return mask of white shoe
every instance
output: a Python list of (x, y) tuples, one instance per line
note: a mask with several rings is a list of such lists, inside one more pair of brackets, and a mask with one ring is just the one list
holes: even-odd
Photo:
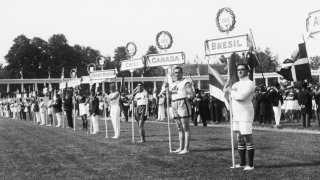
[(171, 152), (174, 153), (179, 153), (183, 150), (182, 149), (178, 149), (174, 151)]
[(235, 167), (236, 168), (245, 168), (247, 166), (245, 165), (236, 164)]
[(254, 170), (254, 166), (250, 167), (251, 166), (247, 166), (243, 169), (246, 170)]
[(183, 150), (177, 154), (185, 154), (189, 153), (189, 151), (184, 149), (185, 150)]
[(119, 139), (119, 137), (115, 136), (111, 138), (115, 139)]

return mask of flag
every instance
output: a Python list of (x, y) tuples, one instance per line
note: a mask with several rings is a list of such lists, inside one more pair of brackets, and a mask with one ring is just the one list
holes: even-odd
[(225, 82), (224, 80), (219, 73), (215, 70), (209, 65), (208, 65), (209, 83), (209, 89), (210, 95), (216, 98), (225, 103), (226, 107), (229, 108), (229, 104), (227, 98), (226, 100), (225, 94), (223, 91), (224, 86)]
[(299, 44), (299, 51), (296, 58), (295, 57), (295, 61), (290, 59), (286, 59), (283, 63), (280, 70), (276, 72), (281, 75), (282, 75), (284, 79), (291, 81), (299, 81), (307, 79), (311, 79), (311, 71), (307, 54), (305, 43), (301, 43), (303, 44)]
[(251, 80), (253, 80), (253, 72), (254, 68), (260, 64), (257, 57), (255, 53), (249, 52), (248, 52), (246, 56), (248, 56), (244, 59), (243, 63), (247, 64), (249, 66), (250, 70), (249, 73), (250, 71), (249, 78)]
[(228, 64), (229, 68), (228, 70), (230, 71), (228, 72), (230, 76), (229, 79), (230, 77), (231, 82), (230, 86), (231, 86), (235, 83), (239, 81), (239, 78), (237, 72), (236, 58), (235, 60), (236, 53), (233, 53), (231, 56)]

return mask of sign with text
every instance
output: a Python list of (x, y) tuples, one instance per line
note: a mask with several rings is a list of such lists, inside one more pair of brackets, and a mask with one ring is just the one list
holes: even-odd
[(123, 71), (127, 70), (140, 69), (144, 67), (144, 64), (142, 59), (134, 59), (132, 60), (125, 60), (121, 61), (121, 66), (120, 70)]
[(312, 34), (320, 32), (320, 10), (316, 11), (309, 13), (308, 17), (306, 21), (306, 26), (308, 34), (308, 35), (312, 35)]
[(184, 64), (185, 62), (185, 54), (182, 52), (177, 52), (177, 53), (159, 54), (154, 54), (145, 56), (146, 62), (146, 66), (149, 67), (166, 66), (181, 64)]
[(90, 77), (88, 76), (82, 76), (81, 79), (82, 79), (81, 84), (89, 84), (90, 82)]
[(59, 84), (59, 88), (62, 89), (66, 88), (67, 83), (66, 82), (62, 82), (60, 83)]
[(107, 70), (99, 71), (91, 72), (90, 75), (90, 79), (92, 80), (107, 79), (115, 78), (116, 76), (115, 70), (114, 69), (112, 70)]
[(80, 85), (81, 83), (81, 79), (80, 78), (76, 78), (76, 79), (71, 80), (67, 82), (68, 84), (67, 83), (68, 87), (75, 87)]
[(205, 41), (205, 49), (206, 55), (212, 55), (223, 54), (227, 53), (236, 52), (247, 51), (249, 48), (248, 36), (246, 35), (239, 35), (241, 36), (236, 36), (224, 38), (209, 40)]

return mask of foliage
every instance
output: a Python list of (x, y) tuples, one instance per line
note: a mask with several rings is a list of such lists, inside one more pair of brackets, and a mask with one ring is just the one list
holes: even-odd
[[(149, 77), (164, 76), (165, 74), (165, 70), (161, 67), (152, 67), (144, 69), (144, 75), (145, 77)], [(145, 55), (156, 54), (158, 54), (159, 53), (157, 48), (155, 47), (157, 46), (150, 45)]]
[(266, 48), (265, 51), (259, 51), (257, 54), (258, 59), (260, 64), (257, 68), (256, 66), (256, 73), (258, 73), (265, 72), (263, 73), (270, 72), (276, 72), (276, 70), (279, 65), (278, 61), (278, 57), (277, 55), (273, 55), (270, 49), (271, 48)]
[(310, 66), (312, 70), (318, 70), (320, 66), (320, 56), (316, 56), (314, 57), (310, 57)]
[(100, 56), (100, 52), (89, 47), (84, 47), (79, 45), (69, 46), (66, 37), (62, 34), (55, 34), (48, 39), (48, 42), (38, 37), (34, 37), (33, 39), (29, 39), (24, 35), (20, 35), (14, 39), (13, 44), (8, 53), (5, 57), (8, 65), (3, 68), (2, 78), (21, 78), (20, 73), (21, 69), (23, 74), (23, 78), (48, 78), (49, 71), (52, 78), (57, 78), (61, 77), (61, 73), (63, 66), (65, 70), (65, 77), (69, 77), (70, 70), (77, 67), (78, 73), (78, 77), (88, 75), (87, 70), (87, 65), (90, 63), (95, 63), (96, 58)]

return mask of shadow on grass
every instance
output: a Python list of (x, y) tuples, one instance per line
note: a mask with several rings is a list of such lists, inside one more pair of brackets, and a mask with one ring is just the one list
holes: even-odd
[[(202, 152), (217, 151), (229, 151), (232, 149), (230, 148), (205, 148), (203, 149), (194, 149), (191, 151), (196, 152)], [(261, 150), (268, 149), (273, 149), (275, 148), (267, 147), (260, 147), (255, 149)], [(237, 151), (237, 147), (236, 148), (235, 146), (234, 151)]]
[(320, 165), (320, 161), (312, 161), (314, 162), (302, 163), (294, 163), (280, 164), (268, 165), (264, 166), (264, 165), (258, 167), (261, 168), (280, 168), (295, 167), (307, 167), (318, 166)]

